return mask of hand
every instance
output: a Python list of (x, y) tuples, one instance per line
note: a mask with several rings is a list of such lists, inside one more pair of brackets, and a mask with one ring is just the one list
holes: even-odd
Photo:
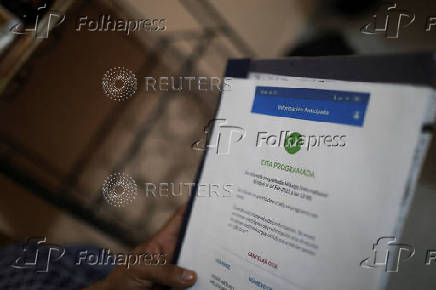
[[(130, 289), (134, 290), (138, 289), (159, 289), (160, 286), (166, 286), (178, 288), (186, 288), (191, 286), (195, 283), (197, 276), (195, 272), (177, 266), (172, 264), (156, 265), (149, 265), (139, 264), (128, 267), (122, 265), (118, 266), (103, 280), (95, 283), (84, 290), (115, 289)], [(142, 254), (146, 253), (157, 254), (167, 254), (166, 258), (167, 262), (172, 261), (183, 216), (186, 206), (182, 206), (159, 232), (148, 242), (138, 247), (132, 251), (132, 254)]]

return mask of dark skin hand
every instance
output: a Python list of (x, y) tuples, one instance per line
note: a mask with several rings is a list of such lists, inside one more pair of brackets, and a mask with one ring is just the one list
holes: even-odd
[[(131, 265), (129, 269), (122, 265), (118, 266), (103, 280), (97, 282), (84, 289), (87, 290), (114, 289), (129, 289), (133, 290), (156, 289), (163, 289), (164, 286), (182, 289), (192, 286), (197, 281), (197, 276), (195, 272), (180, 267), (173, 264), (155, 265), (150, 265), (139, 264), (135, 265)], [(184, 212), (186, 206), (182, 206), (173, 216), (162, 229), (147, 242), (134, 249), (131, 253), (138, 254), (148, 253), (157, 254), (167, 254), (166, 262), (172, 261)]]

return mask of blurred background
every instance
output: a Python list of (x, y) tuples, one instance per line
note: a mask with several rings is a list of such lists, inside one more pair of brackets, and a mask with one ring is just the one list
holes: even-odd
[[(436, 16), (436, 2), (428, 0), (416, 1), (396, 1), (398, 7), (416, 15), (414, 24), (401, 30), (398, 38), (389, 38), (383, 33), (371, 35), (362, 33), (361, 28), (371, 21), (382, 1), (310, 0), (196, 0), (134, 0), (78, 1), (0, 0), (0, 246), (33, 236), (46, 236), (48, 241), (61, 244), (86, 243), (121, 251), (143, 242), (161, 226), (177, 207), (189, 199), (187, 191), (175, 197), (145, 197), (144, 183), (172, 182), (176, 184), (193, 182), (203, 152), (192, 150), (191, 144), (203, 136), (203, 128), (213, 116), (219, 91), (156, 92), (146, 91), (139, 85), (135, 96), (121, 104), (104, 96), (101, 84), (104, 73), (112, 67), (123, 66), (133, 71), (141, 83), (143, 76), (223, 76), (228, 58), (274, 58), (290, 56), (394, 53), (436, 50), (436, 29), (426, 32), (428, 16)], [(420, 248), (436, 248), (432, 222), (436, 201), (436, 145), (433, 141), (419, 181), (418, 190), (404, 239)], [(166, 31), (139, 31), (128, 34), (123, 32), (75, 30), (80, 17), (99, 19), (102, 14), (121, 19), (165, 18)], [(124, 172), (133, 178), (138, 186), (138, 197), (129, 207), (115, 208), (104, 201), (101, 189), (104, 178), (114, 172)], [(33, 33), (15, 34), (9, 30), (14, 24), (31, 29), (37, 20), (45, 25), (49, 19), (51, 10), (67, 16), (62, 24), (54, 25), (47, 38), (37, 38)], [(403, 277), (393, 289), (416, 279), (412, 263), (405, 265)]]

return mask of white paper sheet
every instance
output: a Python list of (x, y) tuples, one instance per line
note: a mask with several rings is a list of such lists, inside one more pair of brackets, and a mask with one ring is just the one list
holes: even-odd
[[(199, 194), (195, 199), (179, 260), (179, 265), (198, 271), (199, 280), (192, 289), (298, 289), (347, 290), (380, 289), (385, 272), (383, 268), (367, 269), (360, 266), (361, 261), (371, 256), (373, 244), (381, 237), (395, 235), (400, 216), (404, 196), (422, 126), (433, 92), (430, 88), (398, 85), (337, 81), (287, 77), (283, 79), (233, 80), (229, 91), (224, 91), (217, 117), (225, 121), (216, 122), (211, 141), (221, 140), (220, 146), (230, 145), (228, 154), (216, 154), (221, 150), (209, 150), (198, 184), (231, 185), (231, 194), (219, 190), (210, 194)], [(324, 122), (252, 113), (256, 86), (299, 88), (369, 93), (369, 101), (362, 126)], [(322, 145), (308, 150), (304, 147), (294, 154), (288, 153), (283, 146), (269, 146), (259, 141), (259, 136), (278, 135), (282, 132), (297, 132), (306, 136), (345, 136), (345, 145), (333, 147)], [(234, 134), (226, 139), (223, 132), (234, 127)], [(239, 127), (244, 129), (243, 138), (238, 141)]]

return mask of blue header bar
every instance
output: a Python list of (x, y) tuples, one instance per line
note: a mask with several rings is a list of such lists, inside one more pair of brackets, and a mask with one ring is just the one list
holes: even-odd
[(259, 86), (256, 87), (254, 103), (251, 112), (255, 113), (281, 117), (286, 117), (321, 122), (326, 122), (343, 124), (362, 127), (370, 95), (369, 93), (345, 91), (325, 90), (320, 89), (298, 88), (266, 87)]

